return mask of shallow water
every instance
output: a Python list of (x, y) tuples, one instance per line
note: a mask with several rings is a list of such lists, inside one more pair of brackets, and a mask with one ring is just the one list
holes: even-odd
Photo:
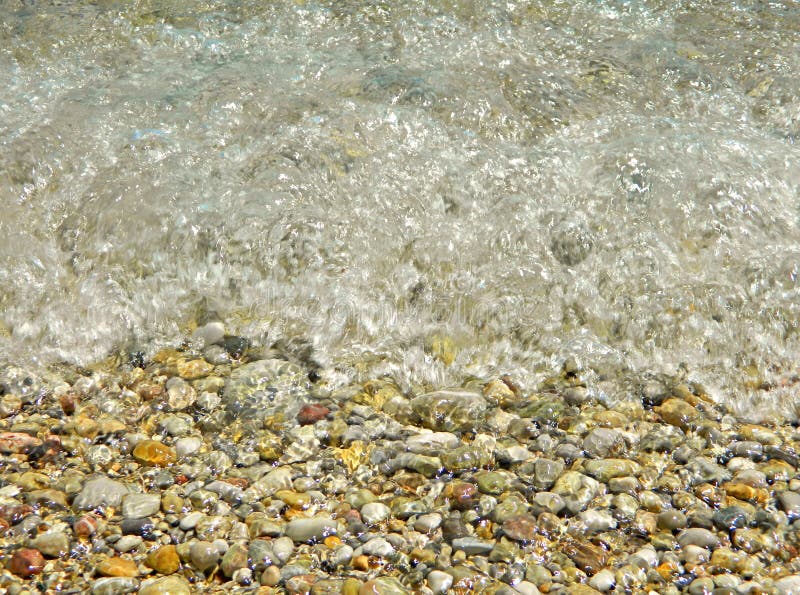
[[(119, 349), (154, 349), (182, 341), (195, 322), (220, 316), (231, 332), (310, 346), (333, 384), (361, 375), (393, 374), (403, 385), (459, 383), (469, 376), (509, 373), (529, 387), (573, 355), (607, 399), (630, 396), (634, 379), (656, 374), (685, 374), (748, 417), (797, 416), (800, 303), (800, 147), (800, 7), (794, 3), (734, 2), (240, 2), (34, 3), (0, 0), (0, 56), (0, 359), (28, 366), (63, 360), (86, 364)], [(450, 366), (430, 354), (437, 337), (453, 341)]]

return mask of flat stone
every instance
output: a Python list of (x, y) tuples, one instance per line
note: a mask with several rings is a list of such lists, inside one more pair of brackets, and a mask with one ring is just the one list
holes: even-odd
[(171, 576), (153, 580), (145, 581), (139, 590), (138, 595), (191, 595), (192, 591), (191, 587), (185, 578), (174, 576)]
[(454, 549), (463, 551), (468, 555), (485, 555), (492, 551), (494, 544), (474, 537), (460, 537), (462, 538), (453, 539), (451, 543)]
[(129, 494), (129, 488), (121, 482), (115, 481), (103, 476), (92, 479), (86, 482), (78, 495), (73, 502), (73, 508), (76, 510), (91, 510), (106, 507), (119, 507), (122, 501), (123, 497)]
[(248, 566), (248, 548), (243, 545), (238, 543), (233, 543), (228, 549), (223, 556), (220, 565), (224, 575), (227, 577), (233, 576), (234, 572), (240, 569)]
[(30, 541), (29, 546), (37, 550), (48, 557), (55, 558), (60, 558), (65, 556), (69, 551), (70, 540), (67, 535), (61, 532), (53, 531), (49, 531), (39, 535)]
[(152, 516), (159, 512), (161, 505), (161, 495), (157, 493), (151, 494), (129, 494), (124, 497), (122, 501), (122, 509), (123, 517), (128, 518), (140, 518)]
[(139, 575), (136, 563), (132, 560), (118, 557), (113, 557), (102, 560), (96, 567), (97, 572), (103, 576), (110, 577), (135, 577)]
[(718, 547), (720, 542), (716, 534), (706, 529), (700, 528), (690, 528), (682, 531), (677, 538), (682, 548), (688, 545), (694, 545), (703, 548), (708, 548), (712, 549)]
[(537, 521), (532, 515), (520, 515), (509, 519), (504, 522), (502, 526), (503, 532), (512, 540), (525, 542), (530, 541), (537, 535)]
[(316, 517), (314, 518), (306, 518), (294, 519), (287, 524), (285, 531), (285, 535), (290, 538), (296, 543), (318, 542), (331, 535), (336, 535), (338, 530), (337, 524), (334, 520), (324, 517)]
[(610, 479), (620, 477), (635, 476), (641, 472), (641, 466), (633, 460), (625, 459), (607, 458), (609, 459), (588, 460), (583, 462), (583, 468), (587, 474), (593, 477), (603, 483), (607, 483)]
[(444, 451), (458, 447), (460, 443), (459, 439), (455, 434), (448, 432), (430, 432), (410, 436), (405, 440), (406, 448), (413, 453), (431, 456), (435, 456)]
[(407, 595), (411, 592), (401, 584), (399, 580), (393, 577), (378, 577), (362, 584), (358, 591), (358, 595)]
[(193, 566), (202, 572), (212, 569), (219, 563), (220, 557), (219, 552), (215, 545), (208, 541), (201, 540), (193, 542), (190, 547), (190, 558)]

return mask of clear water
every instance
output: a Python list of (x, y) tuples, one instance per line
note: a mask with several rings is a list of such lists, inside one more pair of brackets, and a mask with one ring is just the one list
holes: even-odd
[[(189, 2), (173, 0), (42, 2), (0, 1), (0, 360), (30, 366), (64, 360), (85, 364), (132, 345), (152, 350), (181, 341), (196, 320), (215, 311), (234, 333), (309, 343), (335, 383), (388, 372), (404, 384), (457, 384), (471, 375), (510, 373), (528, 387), (573, 355), (593, 380), (592, 387), (610, 397), (629, 395), (633, 378), (683, 372), (748, 417), (798, 416), (800, 229), (800, 6), (791, 2), (439, 1), (393, 2)], [(435, 336), (452, 338), (457, 357), (449, 367), (425, 350)]]

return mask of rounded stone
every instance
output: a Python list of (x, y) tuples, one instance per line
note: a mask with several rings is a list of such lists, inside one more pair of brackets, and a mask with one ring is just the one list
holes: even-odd
[(687, 523), (686, 515), (682, 512), (677, 510), (669, 509), (659, 513), (657, 517), (658, 526), (663, 529), (670, 531), (674, 531), (682, 529), (686, 527)]
[(154, 570), (158, 573), (167, 575), (172, 574), (180, 568), (180, 560), (175, 545), (164, 545), (148, 554), (145, 560), (146, 565)]
[(438, 570), (433, 570), (428, 574), (426, 578), (429, 588), (433, 591), (434, 595), (443, 595), (449, 590), (453, 583), (453, 576), (445, 572)]
[(363, 505), (360, 511), (362, 519), (366, 524), (376, 524), (387, 520), (391, 514), (391, 509), (383, 503), (377, 502), (372, 502)]
[(14, 574), (23, 578), (27, 578), (41, 573), (45, 564), (44, 558), (39, 551), (31, 548), (23, 548), (16, 551), (11, 557), (9, 564), (9, 570)]
[(205, 541), (197, 541), (191, 544), (190, 551), (190, 558), (192, 565), (200, 571), (204, 572), (213, 568), (217, 565), (220, 559), (220, 555), (218, 550), (211, 542)]
[(174, 464), (177, 458), (175, 451), (170, 447), (160, 442), (152, 440), (143, 440), (137, 444), (132, 453), (134, 459), (142, 465), (153, 466), (168, 466)]

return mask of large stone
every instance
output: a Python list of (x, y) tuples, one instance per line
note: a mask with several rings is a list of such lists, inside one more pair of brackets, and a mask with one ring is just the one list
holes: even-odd
[(73, 502), (73, 508), (76, 510), (90, 510), (109, 506), (112, 507), (119, 507), (124, 496), (129, 493), (128, 487), (122, 483), (103, 476), (87, 481), (78, 495)]
[(151, 494), (129, 494), (125, 496), (122, 502), (122, 510), (124, 518), (139, 518), (152, 516), (159, 512), (161, 505), (161, 496), (157, 493)]

